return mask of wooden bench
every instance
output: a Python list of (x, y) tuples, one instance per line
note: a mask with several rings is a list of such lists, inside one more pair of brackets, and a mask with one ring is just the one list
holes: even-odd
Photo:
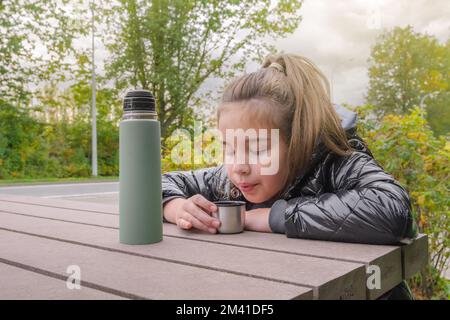
[[(427, 262), (427, 235), (421, 235), (410, 244), (401, 246), (386, 246), (330, 242), (287, 238), (286, 235), (250, 232), (232, 235), (208, 234), (202, 232), (181, 230), (175, 225), (164, 223), (164, 240), (157, 244), (132, 246), (119, 243), (119, 225), (118, 206), (24, 196), (0, 194), (0, 295), (0, 299), (239, 299), (375, 299), (421, 270)], [(67, 288), (68, 270), (70, 266), (80, 267), (81, 290)], [(373, 265), (379, 266), (381, 289), (369, 289), (366, 284), (367, 278), (371, 276), (367, 268)]]

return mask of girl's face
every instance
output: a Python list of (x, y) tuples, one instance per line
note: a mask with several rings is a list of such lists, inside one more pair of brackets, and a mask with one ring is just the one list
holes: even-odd
[[(218, 126), (223, 138), (223, 148), (225, 165), (228, 177), (233, 183), (242, 193), (247, 200), (254, 203), (260, 203), (269, 200), (277, 194), (284, 185), (287, 178), (287, 146), (280, 135), (277, 143), (271, 139), (271, 129), (266, 126), (262, 126), (256, 121), (251, 119), (245, 120), (243, 108), (235, 107), (231, 107), (221, 113)], [(238, 146), (237, 139), (227, 139), (227, 132), (230, 128), (235, 137), (241, 135), (245, 138), (245, 146)], [(249, 129), (255, 129), (257, 139), (252, 139), (251, 135), (244, 133)], [(264, 160), (262, 156), (266, 151), (271, 161)], [(265, 137), (258, 129), (266, 129), (267, 133)], [(265, 147), (260, 144), (262, 140), (267, 140)], [(274, 161), (278, 161), (278, 165), (274, 167)], [(268, 169), (269, 167), (276, 168), (276, 170)], [(244, 132), (239, 135), (239, 131)], [(249, 161), (252, 157), (254, 160)]]

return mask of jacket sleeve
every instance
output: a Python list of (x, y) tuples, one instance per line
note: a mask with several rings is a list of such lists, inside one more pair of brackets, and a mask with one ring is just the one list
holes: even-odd
[(195, 170), (177, 171), (173, 171), (162, 174), (162, 201), (163, 205), (170, 200), (180, 197), (183, 198), (188, 198), (196, 194), (200, 194), (211, 201), (216, 201), (218, 194), (218, 188), (222, 184), (219, 182), (223, 180), (223, 165), (214, 167), (197, 169)]
[(354, 152), (346, 157), (335, 157), (328, 170), (324, 171), (323, 179), (329, 183), (331, 192), (321, 194), (316, 197), (312, 196), (292, 198), (287, 201), (283, 200), (276, 201), (270, 210), (269, 223), (273, 231), (286, 233), (286, 237), (375, 244), (393, 244), (397, 243), (406, 237), (414, 237), (416, 233), (412, 216), (408, 193), (367, 154), (360, 152)]

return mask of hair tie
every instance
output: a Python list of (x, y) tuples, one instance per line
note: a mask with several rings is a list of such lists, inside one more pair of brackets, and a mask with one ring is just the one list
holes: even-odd
[(285, 73), (284, 67), (280, 64), (276, 62), (272, 62), (269, 66), (270, 67), (272, 67), (276, 69), (280, 72)]

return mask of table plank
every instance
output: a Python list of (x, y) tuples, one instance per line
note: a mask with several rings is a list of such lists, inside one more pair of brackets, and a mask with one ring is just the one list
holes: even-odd
[[(265, 250), (269, 250), (301, 255), (361, 263), (367, 265), (378, 265), (381, 270), (381, 289), (391, 288), (399, 282), (399, 278), (407, 279), (419, 271), (427, 263), (427, 239), (425, 235), (421, 235), (409, 245), (397, 246), (386, 246), (332, 242), (301, 239), (291, 239), (287, 238), (280, 241), (271, 234), (251, 232), (247, 231), (243, 234), (233, 235), (213, 235), (200, 232), (182, 230), (172, 224), (164, 224), (164, 236), (169, 237), (187, 238), (194, 240), (239, 246)], [(74, 212), (65, 212), (56, 217), (64, 220), (95, 224), (118, 229), (118, 223), (115, 223), (115, 219), (104, 215), (95, 217), (96, 214), (118, 215), (118, 206), (62, 200), (58, 200), (57, 207), (74, 209)], [(0, 195), (0, 209), (3, 200), (32, 204), (35, 200), (41, 206), (49, 208), (55, 207), (53, 201), (57, 199), (44, 199), (30, 196)], [(367, 294), (370, 299), (374, 299), (381, 295), (383, 290), (368, 290)], [(48, 218), (54, 218), (58, 210), (49, 212)], [(397, 267), (400, 262), (401, 268)], [(77, 212), (77, 216), (72, 215)], [(89, 217), (91, 213), (95, 214)]]
[(119, 210), (118, 205), (114, 204), (103, 204), (82, 202), (51, 198), (51, 199), (33, 196), (17, 195), (0, 193), (0, 200), (14, 203), (18, 203), (38, 205), (47, 206), (45, 207), (63, 208), (96, 212), (99, 212), (113, 214), (118, 214)]
[(403, 262), (402, 266), (403, 278), (408, 279), (421, 270), (427, 265), (428, 261), (428, 236), (424, 234), (420, 234), (411, 244), (401, 247), (402, 251), (402, 256)]
[(11, 212), (28, 216), (33, 216), (64, 221), (75, 222), (90, 225), (116, 229), (119, 227), (119, 216), (116, 214), (102, 213), (82, 210), (58, 208), (38, 205), (17, 203), (18, 202), (6, 202), (0, 199), (0, 210)]
[(380, 267), (381, 273), (381, 289), (367, 289), (367, 293), (368, 299), (375, 299), (401, 282), (402, 278), (402, 271), (401, 248), (394, 246), (385, 246), (312, 240), (281, 237), (276, 234), (270, 234), (254, 232), (247, 232), (230, 237), (229, 235), (214, 235), (191, 230), (189, 231), (183, 230), (172, 224), (164, 225), (164, 231), (165, 235), (189, 239), (194, 239), (204, 241), (258, 249), (269, 251), (301, 255), (306, 256), (323, 258), (334, 261), (344, 261), (364, 264), (366, 268), (374, 265)]
[(170, 259), (170, 261), (178, 261), (201, 267), (206, 267), (222, 271), (242, 274), (275, 280), (281, 283), (286, 282), (314, 288), (316, 298), (325, 299), (337, 299), (342, 298), (365, 299), (365, 271), (362, 264), (338, 261), (325, 261), (319, 258), (275, 252), (271, 252), (220, 244), (195, 241), (166, 236), (162, 242), (150, 245), (138, 246), (121, 245), (118, 240), (118, 230), (38, 218), (4, 213), (0, 211), (0, 229), (14, 230), (83, 244), (89, 246), (101, 247), (107, 250), (114, 250), (155, 258)]
[(18, 299), (22, 300), (37, 299), (52, 300), (56, 299), (61, 300), (95, 300), (99, 299), (120, 300), (125, 298), (101, 291), (85, 287), (81, 288), (80, 290), (76, 289), (71, 290), (67, 288), (65, 280), (55, 278), (32, 271), (0, 262), (0, 282), (1, 286), (0, 295), (0, 299), (5, 300), (14, 300)]
[(312, 297), (311, 290), (303, 287), (211, 270), (204, 269), (136, 256), (79, 245), (71, 243), (58, 241), (11, 231), (0, 230), (0, 251), (3, 259), (66, 276), (65, 271), (69, 265), (78, 265), (81, 270), (81, 281), (103, 286), (137, 298), (164, 299), (286, 299)]
[[(401, 249), (397, 246), (386, 246), (335, 242), (288, 238), (275, 234), (253, 232), (231, 235), (211, 234), (189, 230), (183, 230), (172, 224), (164, 224), (164, 235), (169, 236), (202, 241), (271, 251), (343, 261), (364, 264), (367, 268), (371, 265), (378, 265), (381, 270), (381, 289), (367, 289), (368, 299), (375, 299), (398, 284), (402, 278), (402, 262)], [(59, 208), (47, 207), (47, 210), (40, 210), (31, 204), (27, 205), (0, 201), (0, 208), (15, 212), (26, 214), (30, 213), (39, 216), (114, 228), (119, 228), (118, 219), (111, 215), (112, 211), (106, 206), (103, 214), (96, 212), (76, 210), (78, 203), (68, 203), (66, 207), (71, 209), (61, 211)], [(79, 205), (80, 210), (89, 209), (88, 204)], [(39, 199), (40, 206), (50, 201), (47, 199)], [(26, 197), (26, 201), (31, 201), (33, 197)], [(64, 201), (60, 200), (59, 205), (64, 206)], [(96, 205), (95, 209), (101, 209), (101, 205)]]

